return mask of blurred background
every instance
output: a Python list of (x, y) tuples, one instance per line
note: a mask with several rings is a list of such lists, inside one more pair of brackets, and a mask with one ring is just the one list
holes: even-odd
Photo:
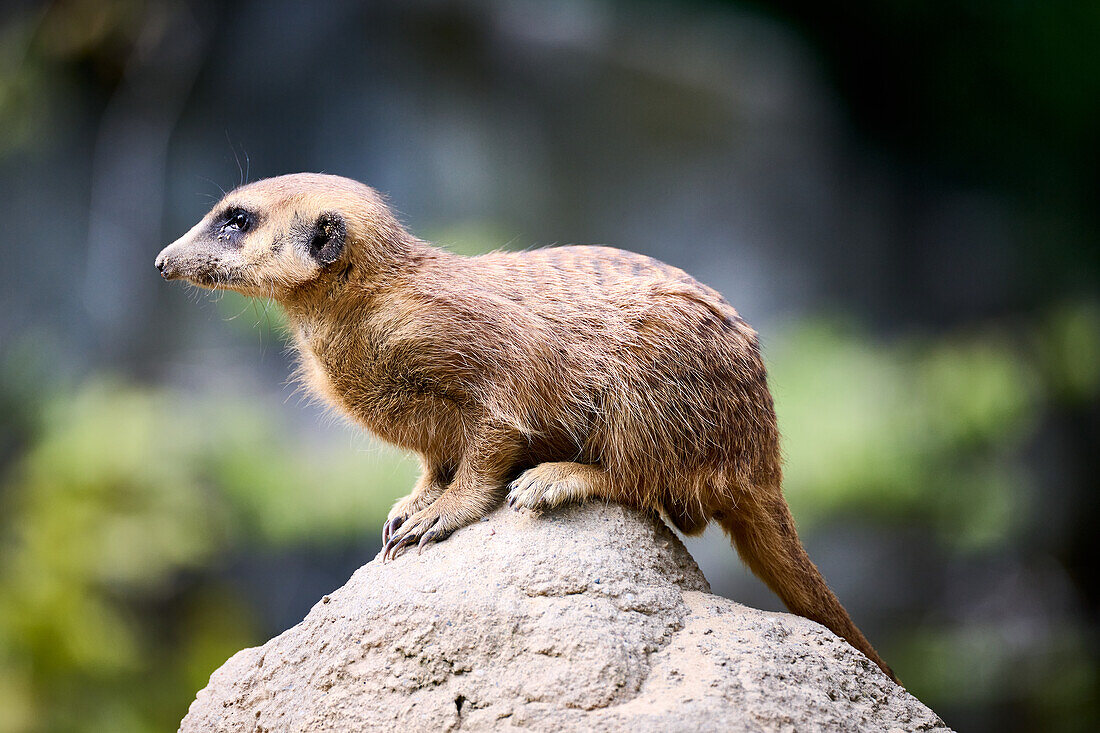
[[(234, 652), (284, 631), (377, 551), (379, 529), (392, 499), (409, 491), (416, 466), (294, 395), (276, 307), (163, 283), (151, 264), (157, 252), (204, 214), (223, 189), (281, 172), (322, 171), (356, 177), (386, 192), (414, 233), (460, 252), (557, 243), (607, 243), (666, 259), (722, 291), (763, 336), (787, 451), (789, 499), (809, 550), (853, 616), (912, 691), (961, 731), (1093, 731), (1100, 725), (1100, 675), (1097, 456), (1100, 445), (1100, 3), (856, 0), (849, 3), (403, 0), (364, 2), (77, 0), (4, 4), (0, 24), (0, 732), (172, 730), (212, 671)], [(777, 598), (744, 571), (719, 531), (689, 543), (717, 592), (756, 607), (779, 609)]]

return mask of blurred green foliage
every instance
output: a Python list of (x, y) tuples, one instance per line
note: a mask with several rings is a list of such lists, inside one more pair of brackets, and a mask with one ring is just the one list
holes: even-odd
[[(1062, 304), (1043, 317), (988, 326), (982, 329), (877, 342), (844, 321), (817, 320), (799, 323), (778, 336), (768, 355), (787, 459), (785, 492), (804, 529), (842, 514), (905, 530), (925, 529), (934, 543), (927, 551), (958, 562), (974, 556), (996, 556), (1027, 545), (1025, 533), (1033, 527), (1042, 489), (1024, 468), (1024, 448), (1054, 407), (1068, 403), (1083, 407), (1100, 396), (1100, 312), (1093, 301)], [(1020, 626), (992, 623), (985, 613), (974, 619), (940, 617), (907, 623), (894, 630), (889, 657), (911, 691), (937, 710), (1012, 705), (1049, 730), (1087, 730), (1100, 713), (1100, 673), (1090, 652), (1091, 630), (1068, 623), (1051, 629), (1039, 624), (1022, 636)]]
[(944, 542), (961, 549), (978, 549), (1007, 539), (1028, 502), (1029, 480), (1019, 460), (1022, 445), (1032, 434), (1048, 406), (1063, 400), (1085, 404), (1100, 394), (1100, 312), (1092, 302), (1061, 306), (1044, 319), (946, 335), (902, 338), (885, 344), (871, 341), (850, 324), (824, 320), (800, 323), (778, 338), (768, 355), (788, 462), (785, 486), (792, 505), (808, 522), (844, 508), (890, 518), (917, 519), (936, 528)]
[(843, 507), (860, 509), (860, 513), (912, 518), (918, 516), (938, 529), (945, 542), (979, 546), (1005, 539), (1022, 498), (1019, 471), (1013, 468), (1012, 454), (1035, 423), (1041, 387), (1034, 368), (998, 333), (958, 335), (940, 339), (910, 339), (888, 344), (872, 344), (848, 327), (820, 322), (798, 326), (773, 350), (770, 360), (788, 457), (787, 492), (799, 515), (809, 521)]
[(135, 387), (101, 376), (66, 394), (50, 396), (35, 417), (29, 446), (3, 479), (0, 578), (0, 731), (45, 730), (148, 731), (172, 729), (212, 670), (237, 649), (259, 642), (249, 599), (214, 579), (189, 588), (180, 579), (215, 568), (226, 555), (249, 548), (340, 542), (376, 531), (393, 498), (408, 489), (413, 464), (377, 450), (356, 450), (350, 441), (331, 445), (299, 445), (273, 427), (280, 423), (261, 408), (237, 398), (192, 400), (168, 392)]

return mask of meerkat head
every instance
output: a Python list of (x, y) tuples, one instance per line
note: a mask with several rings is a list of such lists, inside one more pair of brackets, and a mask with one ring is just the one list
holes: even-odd
[(410, 239), (375, 190), (361, 183), (337, 176), (317, 174), (293, 174), (258, 181), (231, 191), (187, 233), (161, 251), (154, 263), (165, 279), (183, 279), (204, 288), (233, 290), (250, 296), (269, 297), (286, 303), (347, 279), (358, 267), (364, 275), (389, 257), (397, 256), (402, 245)]

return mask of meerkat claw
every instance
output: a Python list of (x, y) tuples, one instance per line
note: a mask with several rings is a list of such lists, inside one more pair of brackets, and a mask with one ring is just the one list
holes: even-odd
[(424, 547), (428, 544), (443, 538), (440, 532), (432, 530), (425, 533), (420, 539), (418, 546), (418, 554), (422, 554)]
[(384, 523), (382, 530), (382, 541), (384, 545), (388, 543), (389, 539), (393, 536), (394, 532), (403, 524), (405, 517), (401, 516), (395, 516)]
[(401, 549), (411, 544), (416, 540), (416, 536), (411, 533), (402, 535), (391, 537), (383, 552), (383, 562), (395, 559), (399, 554)]
[(387, 540), (383, 548), (382, 558), (384, 563), (385, 562), (392, 559), (395, 557), (394, 553), (400, 537), (392, 534)]
[(393, 557), (396, 557), (402, 549), (416, 542), (416, 535), (410, 534), (402, 538), (402, 539), (394, 548), (393, 553)]

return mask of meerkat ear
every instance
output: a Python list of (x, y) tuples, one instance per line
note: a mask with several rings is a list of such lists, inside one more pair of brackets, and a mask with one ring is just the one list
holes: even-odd
[(320, 214), (312, 230), (308, 247), (310, 255), (323, 266), (331, 265), (338, 260), (345, 246), (346, 236), (346, 226), (344, 218), (340, 214), (333, 212)]

